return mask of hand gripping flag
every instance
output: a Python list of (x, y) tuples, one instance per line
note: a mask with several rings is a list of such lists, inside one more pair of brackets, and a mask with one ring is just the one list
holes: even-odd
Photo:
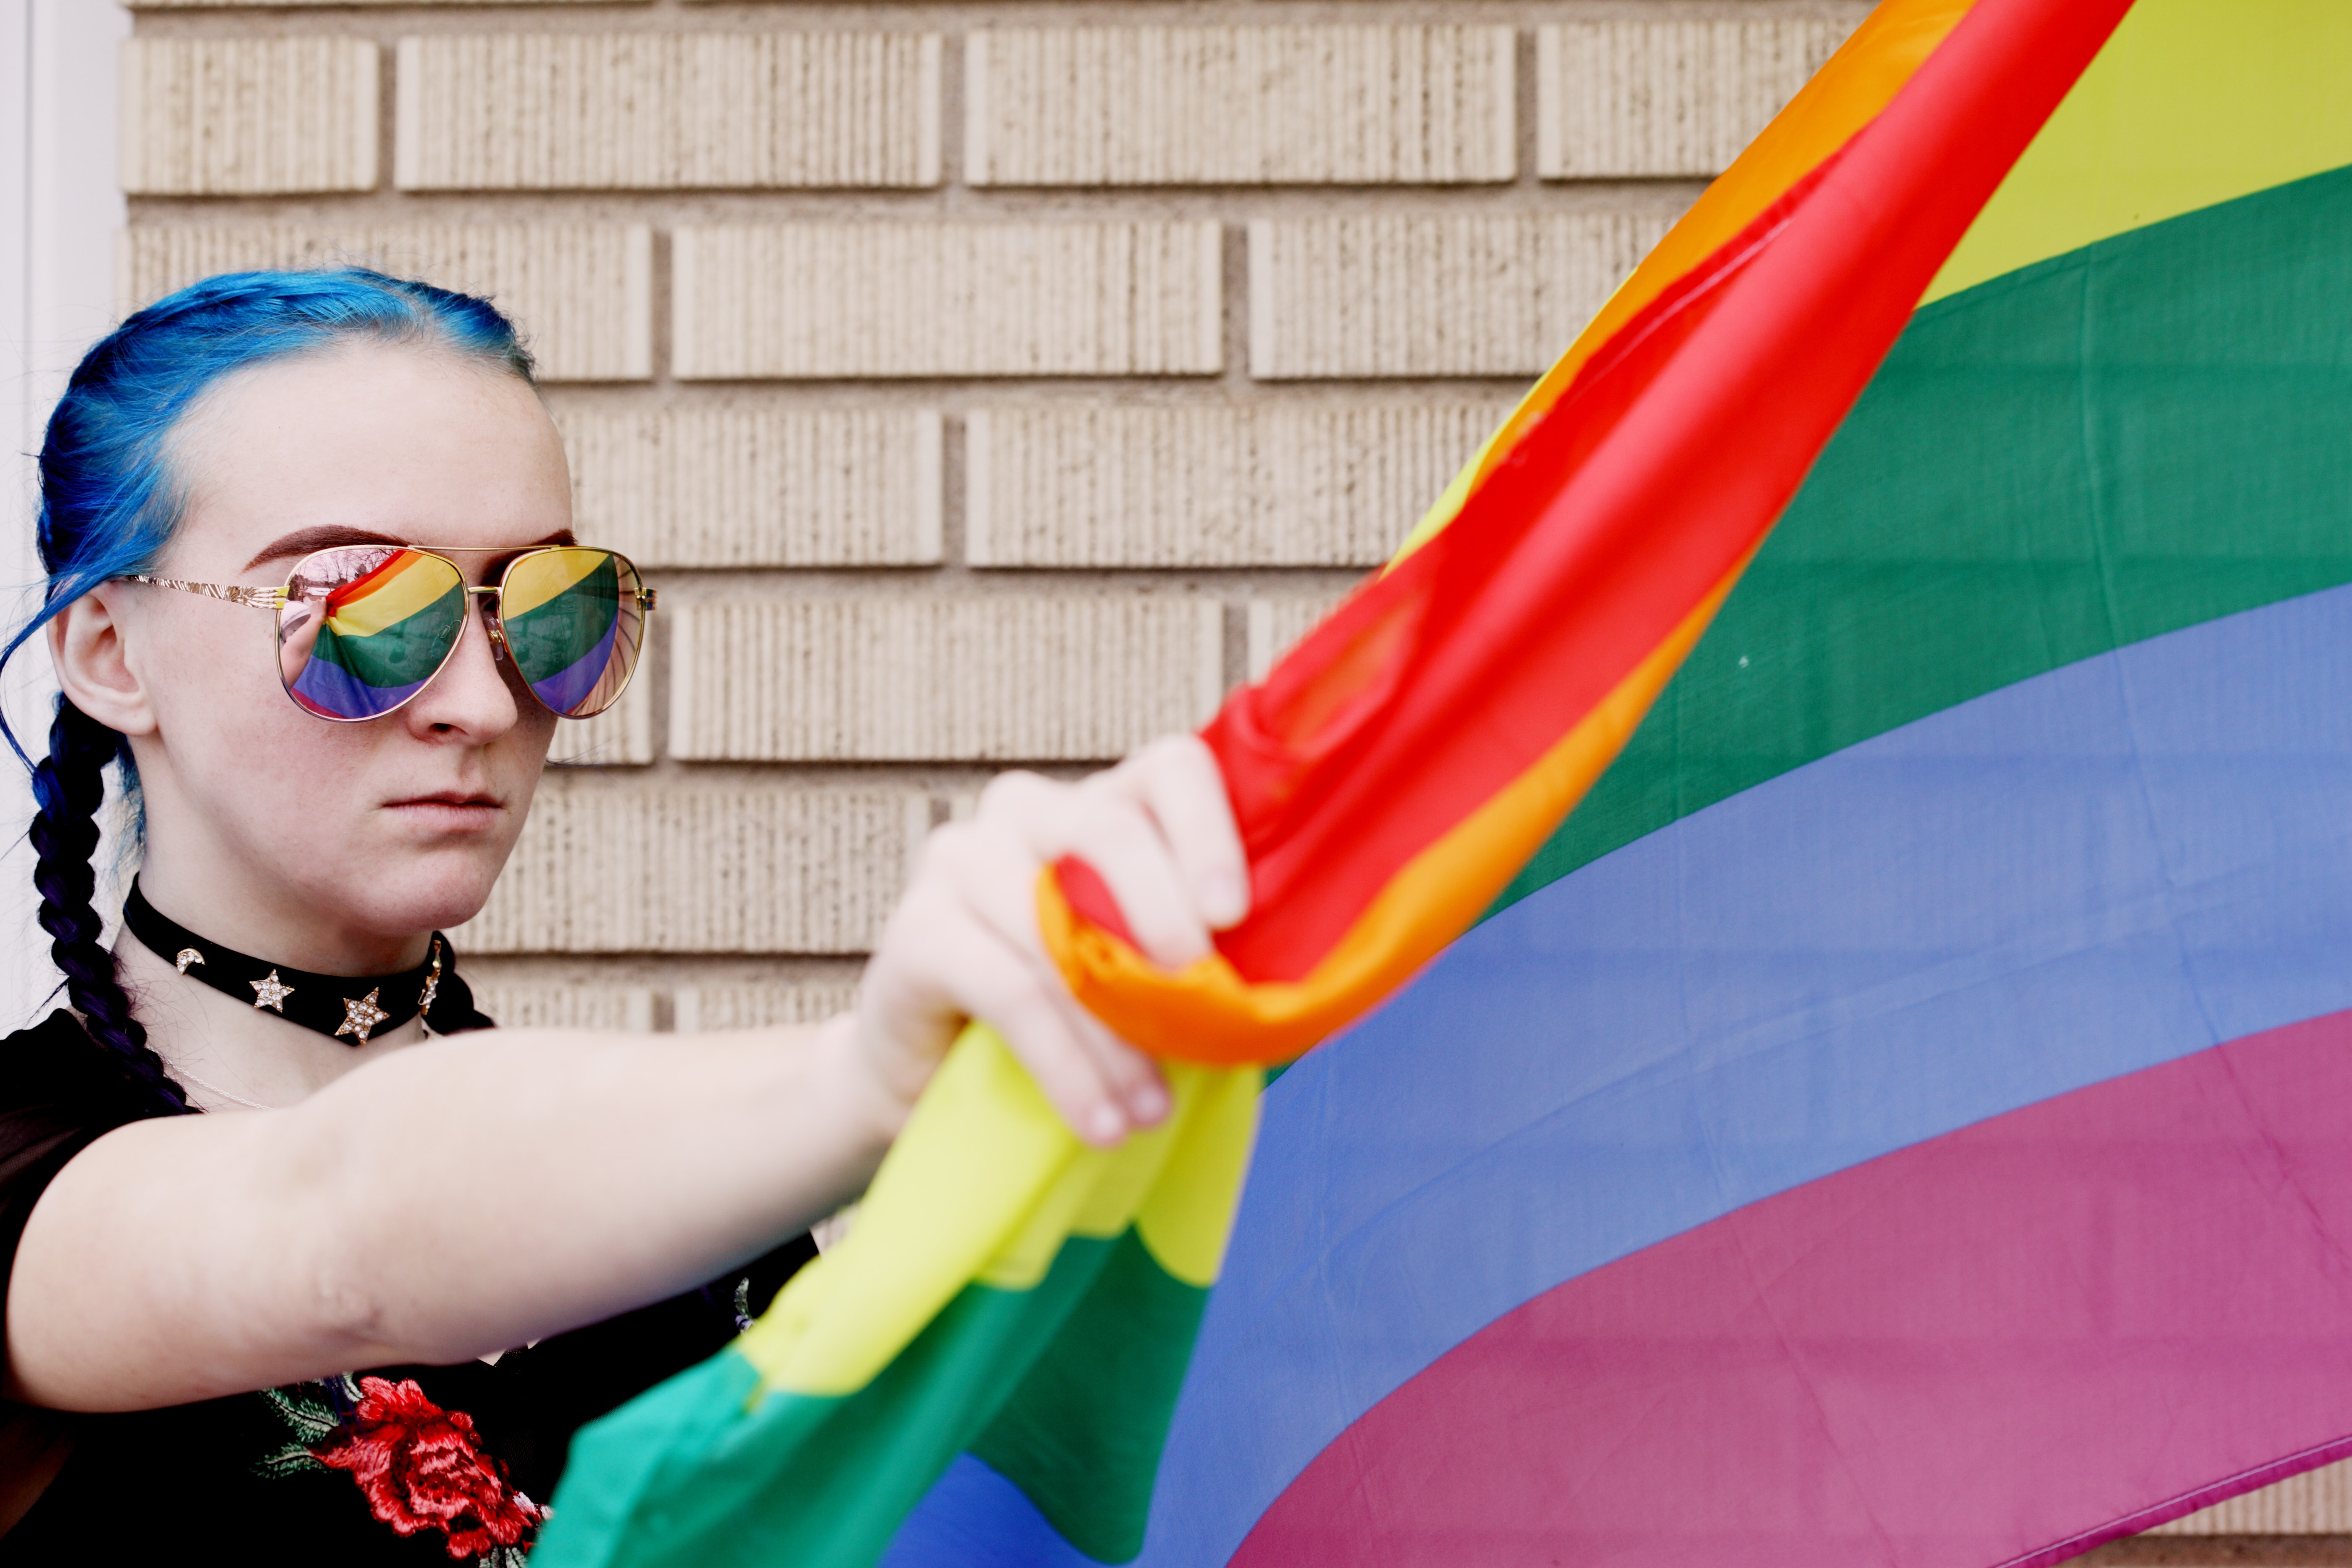
[[(1552, 837), (1666, 689), (1932, 287), (2050, 240), (1989, 237), (1979, 216), (2108, 39), (2128, 0), (1888, 0), (1645, 262), (1448, 493), (1404, 554), (1208, 727), (1251, 856), (1255, 909), (1206, 961), (1171, 975), (1139, 959), (1095, 876), (1075, 861), (1050, 868), (1036, 890), (1042, 932), (1078, 997), (1168, 1064), (1177, 1108), (1166, 1125), (1109, 1154), (1078, 1146), (985, 1027), (959, 1041), (875, 1183), (848, 1243), (803, 1273), (738, 1345), (583, 1432), (540, 1555), (545, 1563), (871, 1563), (941, 1472), (981, 1463), (1066, 1550), (1120, 1562), (1142, 1548), (1163, 1441), (1250, 1153), (1261, 1064), (1287, 1060), (1357, 1018), (1461, 937), (1531, 857), (1539, 876), (1580, 841)], [(1277, 1456), (1229, 1489), (1189, 1496), (1209, 1562), (1254, 1549), (1274, 1560), (1390, 1561), (1400, 1544), (1347, 1512), (1349, 1447), (1298, 1449), (1300, 1422), (1279, 1411), (1258, 1427), (1214, 1434), (1235, 1463)], [(1433, 1095), (1451, 1078), (1499, 1091), (1444, 1026), (1420, 1034), (1411, 1054)], [(1370, 1362), (1319, 1412), (1372, 1423), (1403, 1384)], [(1639, 810), (1685, 812), (1716, 779), (1676, 767)], [(1285, 1464), (1290, 1488), (1244, 1542), (1233, 1520)], [(1505, 1252), (1538, 1255), (1577, 1226), (1498, 1237)], [(1448, 1435), (1443, 1452), (1482, 1452), (1443, 1418), (1408, 1429)], [(1516, 1282), (1472, 1331), (1537, 1297)], [(1231, 1360), (1194, 1380), (1212, 1404)], [(1412, 1521), (1404, 1547), (1443, 1538)]]

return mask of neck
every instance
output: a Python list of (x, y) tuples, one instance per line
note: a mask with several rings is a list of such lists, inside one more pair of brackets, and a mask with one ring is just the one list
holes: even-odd
[[(117, 943), (118, 970), (151, 1044), (169, 1068), (194, 1074), (222, 1091), (264, 1106), (279, 1107), (295, 1103), (359, 1066), (425, 1039), (421, 1018), (373, 1036), (362, 1047), (333, 1039), (239, 1002), (176, 973), (171, 963), (126, 933)], [(183, 1078), (192, 1101), (208, 1111), (237, 1110), (245, 1108)]]
[(159, 912), (198, 933), (285, 967), (339, 975), (391, 974), (413, 968), (425, 960), (431, 932), (381, 932), (354, 926), (334, 910), (310, 901), (274, 898), (249, 885), (250, 878), (206, 877), (184, 858), (164, 852), (168, 841), (152, 835), (138, 877), (148, 900)]

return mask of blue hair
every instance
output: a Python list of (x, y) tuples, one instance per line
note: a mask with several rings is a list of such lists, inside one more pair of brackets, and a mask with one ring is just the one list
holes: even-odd
[[(131, 315), (84, 355), (49, 420), (39, 460), (38, 550), (47, 578), (41, 608), (0, 650), (0, 668), (66, 606), (105, 582), (152, 570), (169, 542), (184, 507), (184, 490), (172, 467), (171, 437), (190, 410), (222, 377), (353, 341), (419, 345), (500, 366), (530, 384), (534, 366), (511, 321), (487, 300), (358, 268), (311, 271), (257, 271), (219, 275), (191, 285)], [(150, 1048), (118, 981), (93, 909), (95, 825), (107, 763), (131, 766), (123, 738), (60, 697), (46, 760), (35, 765), (0, 713), (0, 733), (31, 770), (38, 811), (32, 827), (42, 920), (72, 1001), (93, 1037), (138, 1082), (174, 1109), (184, 1109), (184, 1096)]]

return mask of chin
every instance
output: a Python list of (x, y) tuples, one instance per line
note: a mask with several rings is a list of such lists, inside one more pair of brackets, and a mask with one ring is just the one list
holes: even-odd
[(422, 862), (373, 878), (364, 895), (349, 900), (352, 915), (366, 928), (386, 936), (407, 936), (434, 930), (449, 931), (474, 918), (487, 902), (504, 858), (502, 854), (485, 866), (485, 856), (445, 853), (419, 858)]

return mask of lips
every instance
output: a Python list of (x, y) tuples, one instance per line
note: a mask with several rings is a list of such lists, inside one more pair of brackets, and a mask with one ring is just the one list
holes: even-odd
[(482, 794), (447, 791), (405, 798), (385, 803), (393, 807), (436, 806), (479, 807), (500, 810), (502, 804), (496, 797)]
[(409, 821), (435, 828), (457, 831), (485, 829), (504, 817), (504, 803), (488, 795), (459, 791), (447, 791), (404, 798), (385, 803), (385, 808)]

